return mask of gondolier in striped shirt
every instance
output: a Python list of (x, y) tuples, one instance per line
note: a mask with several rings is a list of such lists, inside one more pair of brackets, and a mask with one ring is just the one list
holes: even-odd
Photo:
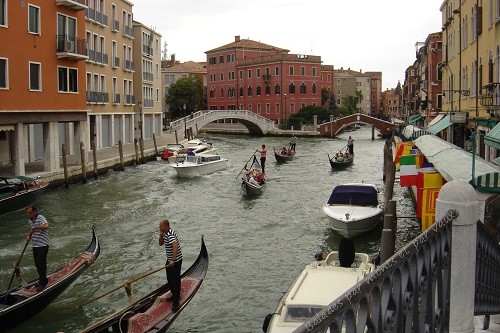
[(28, 239), (30, 239), (31, 237), (34, 260), (39, 277), (37, 291), (42, 291), (46, 286), (48, 282), (47, 275), (47, 258), (49, 247), (49, 243), (48, 230), (49, 226), (47, 220), (42, 215), (38, 214), (36, 207), (31, 206), (27, 208), (27, 214), (29, 218), (29, 224)]
[(173, 302), (172, 311), (176, 313), (179, 308), (181, 285), (181, 269), (183, 257), (181, 247), (176, 232), (170, 228), (170, 223), (166, 218), (160, 221), (159, 229), (160, 227), (159, 245), (165, 247), (167, 257), (166, 270), (167, 280), (172, 292), (172, 297), (168, 299), (168, 300)]

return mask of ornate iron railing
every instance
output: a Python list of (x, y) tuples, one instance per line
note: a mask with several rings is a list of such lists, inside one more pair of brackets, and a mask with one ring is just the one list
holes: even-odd
[(490, 234), (482, 222), (477, 222), (477, 238), (476, 261), (476, 285), (474, 305), (474, 315), (481, 315), (500, 314), (500, 246)]
[(458, 216), (458, 212), (450, 209), (445, 216), (426, 231), (410, 242), (365, 278), (327, 306), (322, 311), (310, 318), (294, 332), (299, 333), (325, 332), (329, 328), (331, 333), (341, 333), (344, 329), (346, 333), (363, 332), (448, 332), (450, 291), (451, 237), (451, 221)]

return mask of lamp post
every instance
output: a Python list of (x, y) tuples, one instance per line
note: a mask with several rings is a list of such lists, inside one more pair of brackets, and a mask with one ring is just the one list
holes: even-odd
[(286, 108), (287, 105), (286, 100), (286, 92), (284, 95), (284, 116), (285, 132), (287, 128)]
[(186, 121), (186, 104), (183, 104), (183, 108), (184, 124), (184, 138), (187, 138), (187, 134)]
[(143, 115), (142, 110), (143, 102), (141, 99), (138, 103), (139, 109), (139, 117), (138, 124), (140, 132), (140, 138), (143, 139)]

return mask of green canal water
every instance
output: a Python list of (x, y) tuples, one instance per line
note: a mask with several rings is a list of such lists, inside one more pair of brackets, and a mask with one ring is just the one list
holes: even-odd
[[(51, 244), (48, 261), (49, 271), (55, 270), (83, 251), (91, 240), (91, 228), (95, 224), (101, 244), (101, 256), (65, 292), (41, 313), (16, 328), (11, 332), (77, 332), (93, 322), (127, 305), (128, 301), (123, 289), (82, 307), (77, 307), (94, 296), (101, 294), (146, 271), (163, 266), (165, 260), (164, 249), (157, 244), (159, 219), (168, 218), (179, 237), (184, 256), (183, 270), (190, 266), (198, 254), (203, 235), (208, 249), (210, 262), (207, 277), (196, 295), (170, 328), (168, 332), (260, 332), (265, 315), (274, 311), (281, 296), (317, 251), (337, 249), (340, 236), (331, 230), (321, 208), (335, 185), (350, 182), (373, 182), (383, 191), (382, 171), (384, 139), (371, 140), (371, 128), (366, 126), (354, 132), (346, 133), (335, 139), (315, 138), (299, 138), (296, 158), (288, 164), (276, 164), (272, 150), (288, 144), (288, 138), (221, 135), (207, 135), (207, 139), (217, 147), (220, 155), (229, 159), (228, 170), (193, 179), (179, 179), (172, 168), (164, 161), (156, 161), (107, 174), (95, 180), (45, 192), (37, 203), (40, 213), (48, 219)], [(6, 290), (12, 273), (12, 263), (17, 260), (23, 248), (28, 219), (23, 211), (0, 216), (0, 283)], [(266, 191), (259, 197), (248, 199), (241, 195), (239, 173), (251, 155), (262, 144), (266, 144), (269, 152), (266, 167), (268, 182)], [(349, 134), (355, 139), (355, 161), (353, 166), (343, 171), (332, 171), (327, 157), (345, 146)], [(133, 295), (138, 299), (166, 281), (163, 270), (132, 284)], [(354, 239), (357, 252), (376, 254), (380, 246), (381, 228)], [(411, 219), (398, 219), (398, 248), (416, 236), (419, 231), (418, 221)], [(414, 209), (408, 191), (396, 184), (394, 193), (398, 214), (403, 216), (414, 215)], [(21, 263), (22, 274), (27, 281), (36, 277), (31, 251), (27, 251)]]

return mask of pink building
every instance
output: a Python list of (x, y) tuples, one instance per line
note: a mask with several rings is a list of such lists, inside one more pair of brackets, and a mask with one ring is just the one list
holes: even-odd
[(320, 56), (292, 54), (287, 50), (236, 36), (234, 42), (205, 52), (207, 56), (207, 101), (208, 108), (213, 110), (234, 109), (243, 109), (252, 111), (280, 123), (291, 114), (298, 112), (301, 108), (310, 105), (321, 105), (321, 88), (325, 86)]

